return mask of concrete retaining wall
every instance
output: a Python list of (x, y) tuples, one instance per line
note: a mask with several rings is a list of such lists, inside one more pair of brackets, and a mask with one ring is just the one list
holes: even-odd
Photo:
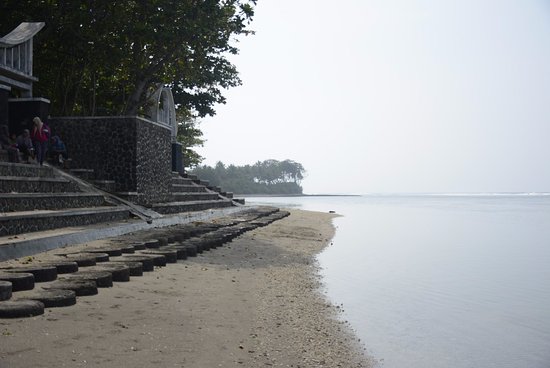
[(115, 182), (115, 192), (120, 193), (134, 193), (133, 200), (140, 204), (148, 204), (167, 201), (170, 197), (171, 173), (171, 133), (168, 127), (137, 117), (65, 117), (61, 118), (51, 118), (48, 122), (54, 134), (59, 135), (66, 145), (70, 156), (73, 160), (72, 167), (82, 169), (94, 169), (94, 180), (111, 180)]

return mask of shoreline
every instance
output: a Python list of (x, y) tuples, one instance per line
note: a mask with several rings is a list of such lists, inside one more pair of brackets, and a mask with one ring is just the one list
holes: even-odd
[(355, 194), (234, 194), (236, 199), (237, 198), (262, 197), (360, 197), (363, 195)]
[[(322, 293), (319, 271), (315, 256), (327, 246), (334, 235), (333, 214), (290, 209), (291, 216), (247, 233), (220, 248), (134, 278), (129, 282), (115, 283), (113, 287), (100, 290), (98, 295), (80, 298), (74, 307), (47, 309), (44, 315), (30, 318), (0, 321), (0, 366), (18, 367), (83, 366), (112, 367), (128, 366), (143, 367), (152, 365), (186, 367), (257, 367), (261, 366), (328, 367), (368, 367), (372, 365), (349, 325), (338, 318), (340, 309), (330, 303)], [(137, 233), (117, 238), (124, 239), (141, 236)], [(96, 245), (108, 239), (88, 244)]]

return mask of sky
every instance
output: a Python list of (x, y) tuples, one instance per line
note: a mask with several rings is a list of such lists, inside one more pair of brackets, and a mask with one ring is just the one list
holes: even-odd
[(517, 192), (550, 192), (550, 0), (297, 0), (259, 0), (251, 27), (257, 34), (239, 40), (240, 54), (231, 58), (239, 71), (244, 85), (226, 91), (227, 104), (216, 106), (217, 115), (202, 119), (200, 126), (207, 141), (198, 151), (205, 157), (204, 164), (213, 165), (219, 160), (226, 164), (245, 165), (268, 159), (293, 160), (302, 163), (307, 172), (302, 184), (306, 194)]

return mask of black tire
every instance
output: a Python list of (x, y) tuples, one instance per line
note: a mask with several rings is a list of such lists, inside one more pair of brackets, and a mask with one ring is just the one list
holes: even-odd
[(50, 261), (42, 263), (43, 265), (56, 267), (58, 275), (63, 274), (73, 273), (78, 271), (79, 268), (77, 262), (70, 261), (66, 260), (60, 260), (58, 261)]
[(183, 260), (187, 259), (187, 250), (185, 246), (180, 246), (175, 245), (171, 246), (168, 246), (163, 248), (163, 250), (174, 251), (176, 252), (178, 261), (179, 260)]
[(176, 240), (178, 241), (182, 241), (186, 240), (191, 237), (190, 236), (187, 232), (183, 232), (183, 231), (175, 235)]
[(217, 235), (216, 235), (208, 237), (210, 242), (211, 242), (211, 248), (215, 248), (220, 247), (223, 245), (223, 242), (221, 237)]
[(97, 263), (108, 262), (110, 258), (108, 253), (98, 251), (98, 252), (91, 251), (91, 253), (88, 250), (77, 253), (73, 253), (65, 255), (68, 259), (72, 260), (81, 259), (92, 259)]
[(102, 264), (91, 267), (91, 270), (98, 271), (109, 271), (112, 275), (112, 280), (115, 282), (126, 282), (130, 281), (130, 267), (123, 264), (114, 264), (108, 263), (110, 264)]
[(166, 265), (167, 263), (166, 258), (165, 256), (158, 254), (147, 254), (140, 252), (139, 252), (138, 256), (149, 257), (153, 262), (154, 266), (161, 267), (167, 266)]
[(171, 245), (177, 242), (178, 240), (176, 235), (171, 235), (167, 237), (168, 246), (169, 245)]
[(76, 262), (79, 267), (87, 267), (96, 265), (97, 263), (95, 255), (86, 253), (79, 253), (75, 254), (67, 254), (66, 256), (67, 260), (68, 260)]
[(122, 254), (134, 254), (135, 252), (135, 247), (132, 245), (125, 245), (127, 246), (122, 246), (121, 245), (120, 250)]
[(138, 261), (124, 260), (120, 260), (117, 262), (111, 261), (108, 263), (113, 264), (118, 264), (126, 266), (129, 268), (130, 277), (135, 276), (143, 276), (143, 267), (142, 263)]
[(231, 242), (234, 237), (232, 233), (225, 233), (223, 236), (223, 242), (224, 244), (227, 243)]
[(86, 296), (97, 295), (98, 293), (96, 282), (91, 280), (57, 280), (48, 285), (44, 285), (43, 288), (49, 290), (59, 290), (57, 289), (71, 290), (75, 292), (77, 296)]
[(12, 283), (9, 281), (2, 281), (4, 280), (0, 281), (0, 301), (4, 301), (10, 299), (12, 295)]
[(200, 240), (197, 240), (195, 243), (196, 247), (197, 245), (197, 250), (201, 249), (202, 250), (198, 253), (203, 253), (205, 251), (209, 251), (210, 249), (209, 245)]
[(97, 288), (107, 288), (113, 286), (113, 280), (112, 273), (108, 271), (98, 271), (86, 270), (84, 271), (80, 271), (77, 273), (64, 276), (60, 277), (60, 280), (65, 281), (95, 281)]
[[(105, 248), (90, 249), (86, 249), (86, 252), (91, 253), (97, 254), (98, 253), (102, 253), (106, 254), (110, 257), (111, 256), (118, 256), (122, 255), (122, 250), (118, 247), (103, 247)], [(102, 262), (97, 259), (95, 259), (99, 262)]]
[(33, 300), (20, 300), (14, 301), (10, 300), (0, 302), (0, 318), (18, 318), (29, 317), (44, 314), (44, 304), (41, 302)]
[(168, 263), (177, 263), (177, 252), (175, 251), (157, 249), (159, 250), (151, 250), (141, 251), (140, 254), (159, 255), (161, 255), (165, 257), (165, 262)]
[(28, 290), (33, 290), (35, 283), (34, 279), (34, 275), (30, 273), (14, 273), (0, 272), (0, 280), (7, 281), (11, 282), (12, 286), (12, 291), (14, 292)]
[(208, 250), (214, 249), (216, 248), (216, 244), (209, 237), (205, 237), (201, 239), (202, 243), (208, 248)]
[(204, 249), (203, 250), (203, 245), (199, 242), (195, 240), (189, 240), (185, 242), (186, 246), (188, 246), (190, 245), (195, 247), (196, 249), (197, 254), (202, 254)]
[(144, 242), (134, 242), (129, 244), (134, 248), (134, 251), (141, 250), (147, 249), (146, 248), (146, 246)]
[(34, 266), (28, 267), (27, 265), (23, 267), (17, 267), (6, 269), (5, 268), (5, 272), (10, 272), (10, 273), (14, 272), (19, 273), (30, 273), (34, 275), (34, 279), (35, 283), (46, 282), (53, 281), (57, 279), (57, 268), (54, 266)]
[(160, 247), (160, 243), (157, 239), (153, 239), (145, 242), (145, 247), (149, 249), (155, 249)]
[(142, 255), (127, 255), (129, 256), (124, 256), (117, 258), (111, 259), (111, 262), (119, 262), (123, 263), (130, 262), (137, 262), (141, 263), (143, 272), (149, 272), (154, 271), (154, 263), (152, 258)]
[(60, 289), (58, 290), (36, 290), (25, 292), (23, 292), (19, 295), (17, 295), (17, 300), (33, 300), (38, 301), (43, 303), (45, 308), (63, 307), (70, 306), (76, 304), (76, 293), (71, 290), (66, 290)]
[(184, 245), (185, 249), (186, 247), (187, 256), (190, 257), (196, 257), (197, 255), (197, 247), (194, 245)]
[(96, 263), (100, 263), (107, 262), (110, 260), (110, 257), (108, 253), (102, 252), (97, 252), (95, 253), (90, 253), (93, 254), (95, 257)]

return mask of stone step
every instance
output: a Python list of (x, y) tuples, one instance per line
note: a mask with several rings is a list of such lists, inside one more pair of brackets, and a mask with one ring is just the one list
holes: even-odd
[(157, 212), (163, 214), (168, 214), (186, 212), (199, 211), (216, 208), (231, 207), (233, 203), (229, 200), (208, 200), (206, 201), (195, 201), (181, 202), (161, 203), (152, 205), (152, 209)]
[(212, 191), (216, 192), (225, 197), (232, 199), (233, 198), (233, 194), (234, 193), (230, 192), (223, 191), (221, 187), (217, 186), (208, 186), (208, 189)]
[(71, 169), (70, 172), (74, 175), (85, 180), (93, 180), (94, 178), (94, 170), (92, 169)]
[(173, 197), (176, 202), (194, 201), (213, 200), (217, 200), (220, 196), (216, 193), (206, 193), (208, 192), (200, 193), (189, 192), (185, 193), (173, 193)]
[(62, 177), (42, 177), (8, 176), (0, 176), (0, 193), (35, 193), (40, 192), (44, 193), (63, 192), (78, 192), (79, 190), (78, 186), (74, 183)]
[(15, 212), (10, 213), (0, 216), (0, 236), (5, 236), (38, 231), (48, 230), (67, 227), (80, 226), (112, 221), (119, 221), (129, 218), (129, 212), (127, 209), (118, 207), (98, 207), (96, 208), (82, 208), (53, 211), (37, 211)]
[(78, 193), (0, 193), (0, 211), (5, 212), (40, 210), (56, 210), (68, 208), (75, 208), (96, 207), (105, 205), (105, 199), (101, 194), (80, 192)]
[(189, 185), (176, 184), (172, 184), (172, 193), (177, 193), (202, 192), (206, 192), (206, 189), (202, 186), (198, 186), (193, 184)]
[(0, 176), (21, 177), (54, 177), (55, 174), (52, 168), (47, 166), (41, 166), (34, 164), (11, 163), (5, 162), (0, 162)]
[(173, 186), (175, 184), (189, 185), (193, 185), (193, 181), (190, 179), (185, 178), (181, 177), (174, 177), (172, 178), (172, 182)]
[(194, 183), (198, 185), (203, 185), (201, 186), (209, 187), (210, 185), (209, 181), (205, 180), (195, 179), (197, 180), (193, 180)]
[(116, 182), (112, 180), (96, 180), (92, 182), (96, 187), (107, 192), (112, 193), (116, 192)]
[(184, 177), (192, 180), (198, 180), (198, 176), (193, 174), (185, 174)]

